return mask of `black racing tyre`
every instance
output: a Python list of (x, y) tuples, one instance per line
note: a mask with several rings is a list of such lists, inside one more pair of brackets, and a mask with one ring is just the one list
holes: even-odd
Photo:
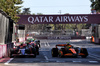
[(36, 54), (39, 55), (39, 48), (40, 47), (36, 46)]
[(33, 56), (34, 59), (36, 56), (36, 49), (34, 48), (31, 49), (34, 51), (32, 51), (34, 55)]
[(12, 58), (13, 57), (12, 54), (12, 50), (10, 49), (9, 53), (9, 57)]
[(80, 53), (86, 54), (81, 56), (82, 58), (86, 58), (88, 56), (88, 52), (86, 48), (81, 48)]
[(9, 56), (10, 58), (15, 57), (11, 55), (14, 54), (18, 54), (18, 51), (20, 50), (16, 49), (10, 48), (8, 54), (9, 52)]
[(33, 58), (36, 58), (36, 54), (35, 55), (34, 53)]
[(52, 48), (52, 52), (51, 50), (52, 54), (52, 57), (57, 57), (58, 55), (58, 48)]
[(39, 49), (37, 52), (37, 55), (39, 55)]

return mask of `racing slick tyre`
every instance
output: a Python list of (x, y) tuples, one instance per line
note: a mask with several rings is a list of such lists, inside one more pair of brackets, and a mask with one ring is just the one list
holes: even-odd
[(39, 55), (39, 48), (40, 47), (36, 46), (36, 54)]
[(37, 52), (37, 55), (39, 55), (39, 49)]
[(52, 52), (51, 50), (52, 54), (52, 57), (57, 57), (58, 55), (58, 48), (52, 48)]
[(31, 48), (33, 49), (33, 55), (34, 53), (33, 58), (36, 58), (36, 49), (35, 48)]
[(86, 54), (81, 56), (82, 58), (86, 58), (88, 56), (88, 52), (86, 48), (81, 48), (80, 53)]
[(9, 57), (12, 58), (13, 57), (12, 54), (12, 50), (10, 48), (9, 53)]

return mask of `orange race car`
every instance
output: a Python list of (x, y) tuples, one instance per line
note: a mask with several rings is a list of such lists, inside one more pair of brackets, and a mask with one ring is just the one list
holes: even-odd
[[(78, 47), (73, 47), (72, 45), (68, 44), (58, 44), (57, 43), (56, 48), (52, 48), (52, 52), (51, 50), (52, 54), (52, 57), (70, 57), (68, 56), (73, 57), (81, 56), (82, 58), (86, 58), (88, 55), (87, 49), (85, 48), (80, 48), (80, 51)], [(59, 48), (60, 46), (60, 50)]]

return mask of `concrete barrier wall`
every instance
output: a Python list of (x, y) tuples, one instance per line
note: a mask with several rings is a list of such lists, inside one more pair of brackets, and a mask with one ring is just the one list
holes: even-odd
[(12, 47), (13, 49), (13, 45), (15, 44), (11, 43), (8, 43), (10, 44), (6, 44), (0, 45), (0, 58), (9, 57), (9, 52)]
[(6, 13), (1, 10), (0, 11), (0, 45), (7, 44), (7, 43), (11, 43), (12, 42), (12, 38), (13, 28), (13, 21)]
[(7, 57), (7, 45), (5, 43), (4, 45), (0, 45), (0, 58)]

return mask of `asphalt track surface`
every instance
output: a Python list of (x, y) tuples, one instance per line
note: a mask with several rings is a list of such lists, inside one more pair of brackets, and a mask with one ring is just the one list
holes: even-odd
[[(24, 57), (19, 57), (9, 58), (7, 61), (3, 62), (0, 63), (0, 66), (100, 66), (100, 45), (91, 43), (87, 40), (40, 40), (41, 44), (41, 48), (39, 50), (40, 54), (39, 55), (38, 54), (36, 58), (28, 57), (30, 56)], [(54, 46), (55, 47), (56, 44), (66, 44), (66, 42), (71, 42), (69, 43), (76, 47), (83, 48), (87, 48), (87, 49), (89, 53), (88, 57), (86, 58), (76, 57), (78, 58), (66, 57), (65, 58), (53, 57), (51, 55), (51, 50)]]

